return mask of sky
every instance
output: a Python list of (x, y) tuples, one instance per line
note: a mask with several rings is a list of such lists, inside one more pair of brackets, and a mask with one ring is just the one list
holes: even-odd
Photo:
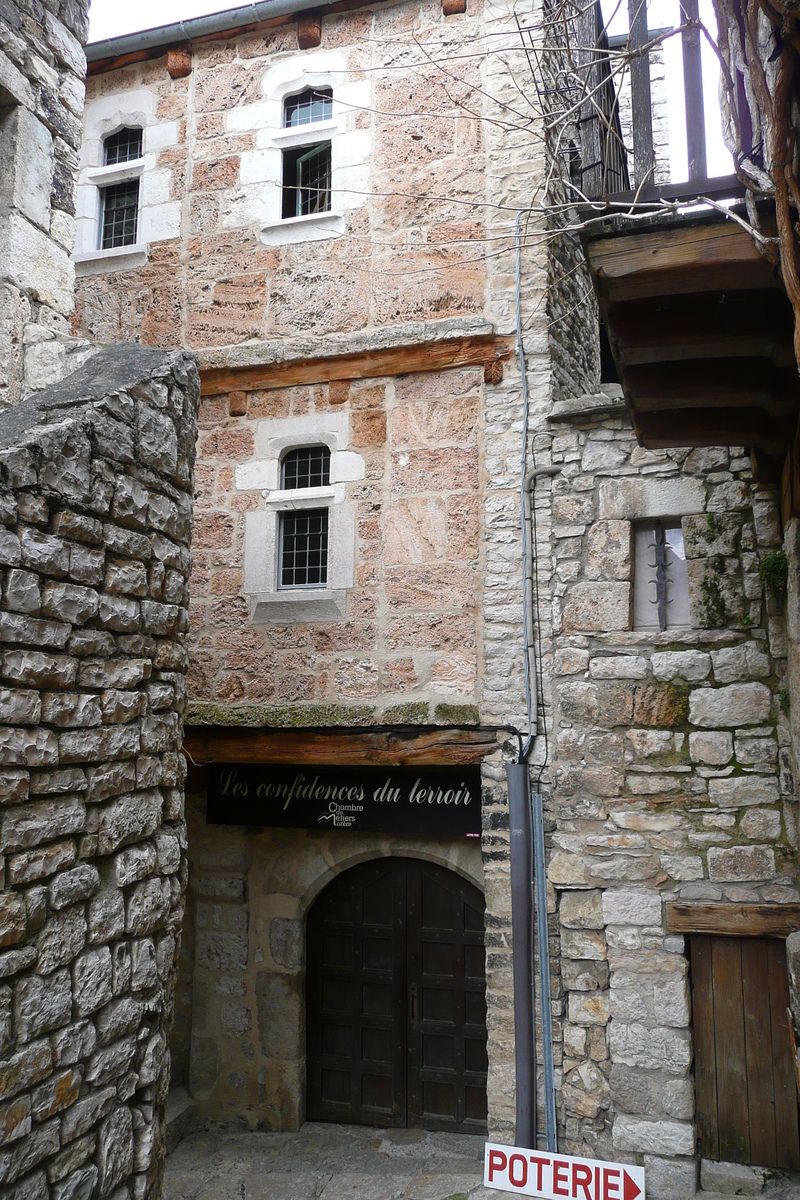
[[(117, 0), (90, 0), (90, 41), (98, 41), (167, 24), (179, 20), (234, 8), (238, 4), (217, 0), (139, 0), (130, 6)], [(668, 85), (668, 108), (672, 180), (679, 181), (687, 178), (685, 130), (681, 61), (680, 37), (672, 37), (663, 42)], [(717, 98), (718, 68), (716, 59), (707, 41), (703, 38), (702, 53), (708, 163), (710, 176), (732, 174), (732, 161), (722, 142)], [(673, 27), (679, 22), (679, 0), (647, 0), (649, 29)], [(601, 0), (612, 33), (627, 32), (627, 0)], [(700, 0), (700, 15), (712, 33), (716, 32), (711, 0)]]
[(227, 3), (223, 0), (139, 0), (129, 6), (117, 0), (91, 0), (89, 15), (90, 21), (90, 41), (97, 41), (167, 24), (176, 21), (238, 7), (237, 2)]

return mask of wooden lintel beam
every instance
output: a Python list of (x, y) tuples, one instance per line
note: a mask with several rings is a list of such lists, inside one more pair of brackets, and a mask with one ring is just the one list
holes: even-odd
[(201, 390), (204, 397), (235, 391), (268, 390), (298, 385), (419, 373), (468, 366), (484, 366), (488, 363), (509, 359), (513, 349), (513, 339), (490, 336), (444, 340), (420, 345), (379, 349), (351, 355), (248, 366), (201, 368)]
[(785, 938), (792, 932), (800, 930), (800, 904), (751, 904), (684, 902), (667, 902), (666, 907), (666, 927), (669, 934), (692, 934), (737, 937), (762, 937)]
[(392, 765), (400, 766), (479, 765), (488, 754), (498, 749), (498, 729), (478, 727), (468, 729), (434, 728), (348, 732), (202, 726), (186, 726), (183, 748), (195, 765), (202, 766), (212, 762), (357, 766)]

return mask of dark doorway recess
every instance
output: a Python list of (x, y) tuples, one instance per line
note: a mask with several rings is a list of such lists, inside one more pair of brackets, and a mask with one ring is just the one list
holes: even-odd
[(483, 897), (476, 887), (447, 869), (412, 859), (390, 858), (370, 862), (344, 872), (320, 895), (309, 913), (307, 936), (307, 1117), (312, 1120), (485, 1134), (487, 1064)]
[(708, 1159), (795, 1170), (800, 1169), (800, 1142), (798, 1136), (798, 1099), (787, 1010), (789, 1002), (788, 976), (784, 941), (775, 938), (691, 936), (692, 997), (695, 1046), (696, 1098), (700, 1153)]

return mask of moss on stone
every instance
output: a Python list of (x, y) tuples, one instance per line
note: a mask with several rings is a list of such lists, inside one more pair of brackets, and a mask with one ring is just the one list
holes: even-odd
[(480, 725), (480, 719), (479, 708), (475, 705), (441, 703), (436, 706), (435, 713), (436, 721), (443, 724), (458, 725)]
[(229, 705), (206, 702), (189, 702), (184, 719), (186, 724), (195, 724), (230, 727), (290, 728), (327, 726), (358, 726), (375, 724), (377, 709), (371, 706), (350, 706), (341, 704), (313, 705), (271, 705), (239, 704)]
[(413, 725), (428, 723), (430, 713), (429, 704), (422, 702), (408, 702), (390, 706), (383, 711), (380, 718), (382, 724)]

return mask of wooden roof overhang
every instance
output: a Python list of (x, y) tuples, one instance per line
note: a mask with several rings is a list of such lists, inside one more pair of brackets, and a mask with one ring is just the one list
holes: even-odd
[(682, 217), (585, 237), (586, 255), (631, 419), (640, 444), (651, 449), (681, 446), (734, 445), (754, 450), (765, 472), (776, 478), (795, 433), (800, 402), (800, 378), (794, 356), (792, 311), (776, 268), (760, 253), (752, 237), (741, 226), (716, 213), (701, 220)]

